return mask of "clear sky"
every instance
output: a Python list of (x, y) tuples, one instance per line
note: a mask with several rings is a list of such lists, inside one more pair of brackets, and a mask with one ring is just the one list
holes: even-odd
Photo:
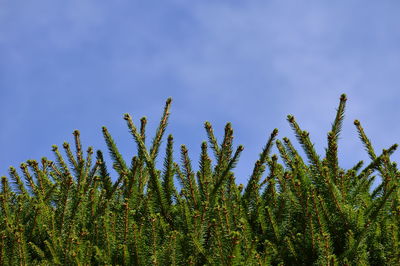
[[(142, 115), (148, 118), (148, 139), (150, 140), (159, 121), (166, 98), (173, 97), (170, 121), (167, 131), (175, 136), (176, 162), (180, 161), (178, 152), (180, 144), (186, 144), (196, 170), (201, 142), (207, 139), (203, 124), (206, 120), (211, 122), (217, 135), (221, 141), (225, 122), (231, 122), (234, 130), (234, 145), (244, 144), (245, 148), (236, 170), (237, 183), (246, 183), (261, 150), (272, 130), (279, 128), (279, 138), (287, 136), (297, 143), (286, 119), (287, 114), (293, 114), (302, 128), (308, 130), (318, 152), (323, 156), (327, 134), (333, 121), (341, 92), (348, 95), (346, 115), (339, 145), (340, 164), (347, 169), (362, 159), (369, 162), (352, 121), (360, 120), (377, 153), (400, 140), (399, 112), (400, 76), (400, 1), (238, 1), (176, 0), (154, 1), (101, 1), (97, 0), (43, 1), (0, 0), (0, 175), (6, 175), (10, 165), (17, 166), (28, 159), (39, 159), (44, 156), (54, 160), (50, 147), (54, 144), (61, 146), (64, 141), (73, 142), (72, 130), (80, 129), (84, 147), (106, 150), (100, 126), (107, 126), (128, 163), (137, 150), (123, 119), (123, 113), (131, 113), (137, 126)], [(398, 151), (391, 158), (398, 162)]]

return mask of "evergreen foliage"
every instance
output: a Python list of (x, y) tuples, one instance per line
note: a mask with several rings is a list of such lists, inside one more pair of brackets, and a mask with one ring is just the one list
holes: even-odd
[[(55, 162), (43, 158), (40, 162), (30, 160), (20, 165), (22, 175), (12, 166), (9, 170), (9, 177), (1, 176), (0, 213), (0, 265), (400, 265), (400, 180), (397, 165), (389, 159), (398, 146), (394, 145), (379, 154), (374, 150), (359, 121), (354, 122), (362, 142), (372, 161), (362, 170), (362, 161), (347, 171), (340, 167), (338, 157), (338, 139), (344, 117), (346, 97), (343, 93), (331, 131), (327, 135), (328, 146), (324, 158), (317, 154), (307, 132), (302, 130), (291, 114), (287, 118), (307, 157), (303, 160), (288, 138), (277, 140), (278, 129), (273, 130), (254, 167), (246, 186), (236, 184), (233, 171), (244, 146), (233, 147), (233, 131), (230, 123), (226, 125), (223, 141), (218, 143), (210, 123), (206, 122), (205, 127), (209, 142), (202, 143), (198, 171), (194, 172), (187, 148), (182, 144), (180, 166), (173, 157), (174, 141), (171, 135), (167, 138), (166, 153), (161, 171), (155, 164), (168, 121), (171, 99), (167, 100), (161, 120), (149, 149), (146, 147), (145, 128), (147, 120), (142, 117), (139, 131), (128, 113), (124, 116), (131, 134), (138, 147), (137, 154), (132, 157), (130, 165), (124, 160), (107, 128), (103, 126), (103, 133), (117, 176), (113, 183), (101, 151), (97, 151), (93, 161), (93, 149), (89, 146), (85, 156), (78, 131), (74, 131), (75, 152), (67, 142), (63, 144), (66, 156), (62, 156), (57, 146), (53, 146)], [(274, 143), (284, 164), (278, 163), (278, 155), (270, 155)], [(372, 191), (376, 172), (383, 181)], [(182, 184), (179, 192), (174, 185), (174, 177)], [(209, 155), (209, 146), (215, 158)]]

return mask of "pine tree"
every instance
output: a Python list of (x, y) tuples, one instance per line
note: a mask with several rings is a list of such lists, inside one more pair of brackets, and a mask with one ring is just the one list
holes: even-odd
[[(84, 154), (79, 131), (74, 131), (74, 151), (69, 143), (63, 143), (64, 155), (53, 145), (55, 162), (43, 157), (40, 162), (31, 159), (20, 165), (21, 175), (14, 166), (9, 168), (9, 177), (3, 176), (1, 180), (0, 207), (0, 265), (400, 265), (399, 227), (400, 223), (400, 173), (390, 157), (397, 148), (396, 144), (377, 154), (359, 121), (354, 121), (360, 139), (372, 161), (362, 169), (363, 161), (346, 170), (340, 167), (338, 157), (338, 141), (342, 126), (347, 98), (343, 93), (331, 130), (327, 134), (328, 144), (323, 157), (317, 154), (308, 132), (301, 129), (293, 114), (286, 117), (307, 157), (303, 159), (288, 138), (277, 139), (278, 129), (273, 130), (260, 154), (246, 186), (236, 184), (234, 169), (244, 148), (240, 145), (234, 148), (232, 125), (226, 124), (223, 140), (219, 143), (209, 122), (204, 124), (209, 143), (202, 142), (197, 172), (195, 171), (186, 146), (180, 146), (181, 164), (175, 163), (173, 137), (168, 135), (163, 169), (156, 169), (156, 162), (168, 122), (171, 99), (167, 100), (162, 116), (149, 150), (146, 146), (146, 118), (142, 118), (139, 130), (128, 113), (124, 115), (130, 132), (137, 145), (137, 153), (133, 155), (129, 165), (122, 156), (108, 129), (103, 127), (103, 134), (117, 177), (111, 177), (102, 151), (95, 151), (90, 146)], [(278, 154), (270, 154), (275, 143), (283, 164), (278, 163)], [(378, 174), (382, 183), (372, 190), (372, 185)], [(175, 177), (182, 187), (178, 190), (174, 184)]]

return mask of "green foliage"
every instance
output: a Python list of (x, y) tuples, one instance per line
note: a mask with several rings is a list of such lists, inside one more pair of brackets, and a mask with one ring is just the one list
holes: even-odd
[[(149, 149), (145, 145), (146, 118), (142, 118), (139, 131), (128, 113), (124, 117), (138, 149), (128, 166), (107, 128), (103, 126), (103, 133), (117, 176), (113, 183), (101, 150), (96, 152), (96, 162), (92, 161), (93, 149), (89, 147), (84, 157), (79, 131), (74, 131), (75, 153), (67, 142), (63, 144), (66, 160), (54, 145), (55, 162), (43, 158), (40, 163), (30, 160), (20, 165), (22, 176), (11, 166), (9, 170), (9, 178), (1, 177), (0, 210), (0, 265), (400, 265), (399, 227), (400, 223), (400, 173), (390, 156), (398, 146), (393, 145), (379, 155), (374, 150), (359, 121), (354, 121), (361, 140), (372, 161), (362, 170), (362, 161), (349, 170), (340, 168), (338, 157), (338, 140), (344, 116), (346, 96), (342, 94), (335, 119), (327, 136), (328, 145), (324, 159), (317, 154), (307, 132), (302, 130), (292, 115), (288, 115), (288, 120), (307, 157), (304, 161), (287, 137), (276, 141), (278, 130), (273, 130), (254, 167), (246, 186), (236, 184), (233, 170), (244, 147), (233, 148), (233, 130), (230, 123), (226, 124), (223, 142), (218, 143), (210, 123), (206, 122), (205, 127), (209, 143), (202, 142), (198, 172), (194, 171), (187, 146), (181, 145), (181, 164), (176, 163), (173, 156), (174, 140), (170, 134), (167, 139), (166, 152), (162, 170), (156, 169), (156, 161), (168, 121), (171, 99), (167, 100), (161, 120)], [(371, 186), (375, 178), (375, 170), (383, 182), (372, 191)], [(284, 165), (278, 163), (278, 156), (269, 154), (275, 143)], [(179, 192), (174, 184), (174, 177), (182, 184)], [(213, 150), (214, 160), (210, 157), (208, 145)]]

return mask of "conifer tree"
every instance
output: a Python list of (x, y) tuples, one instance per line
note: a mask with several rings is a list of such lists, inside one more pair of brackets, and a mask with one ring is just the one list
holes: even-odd
[[(208, 141), (201, 144), (201, 152), (196, 172), (185, 144), (180, 147), (180, 164), (174, 156), (174, 140), (172, 135), (168, 135), (163, 169), (157, 169), (156, 163), (169, 119), (171, 99), (167, 100), (159, 125), (148, 149), (146, 143), (146, 118), (142, 118), (138, 129), (129, 113), (123, 115), (138, 151), (126, 162), (107, 128), (101, 128), (117, 176), (112, 177), (102, 151), (88, 147), (85, 154), (78, 130), (73, 132), (74, 145), (64, 142), (64, 156), (55, 144), (52, 149), (55, 159), (28, 160), (20, 165), (20, 171), (10, 166), (9, 177), (1, 176), (0, 209), (0, 265), (400, 265), (400, 243), (399, 239), (400, 213), (400, 171), (390, 157), (397, 148), (397, 143), (380, 152), (375, 151), (360, 122), (354, 121), (359, 137), (371, 160), (364, 168), (362, 160), (350, 169), (340, 168), (338, 156), (338, 141), (342, 126), (347, 98), (342, 94), (331, 130), (327, 133), (327, 147), (323, 156), (317, 154), (308, 132), (301, 129), (293, 115), (288, 115), (287, 119), (307, 158), (302, 158), (288, 137), (277, 139), (278, 129), (272, 131), (255, 164), (245, 186), (236, 184), (234, 169), (244, 148), (240, 145), (235, 148), (233, 142), (233, 128), (227, 123), (222, 141), (218, 141), (209, 122), (204, 123)], [(374, 189), (372, 185), (377, 176), (383, 181)], [(179, 190), (174, 184), (174, 178), (182, 185)], [(278, 154), (270, 154), (275, 143)], [(284, 163), (278, 163), (278, 155)]]

